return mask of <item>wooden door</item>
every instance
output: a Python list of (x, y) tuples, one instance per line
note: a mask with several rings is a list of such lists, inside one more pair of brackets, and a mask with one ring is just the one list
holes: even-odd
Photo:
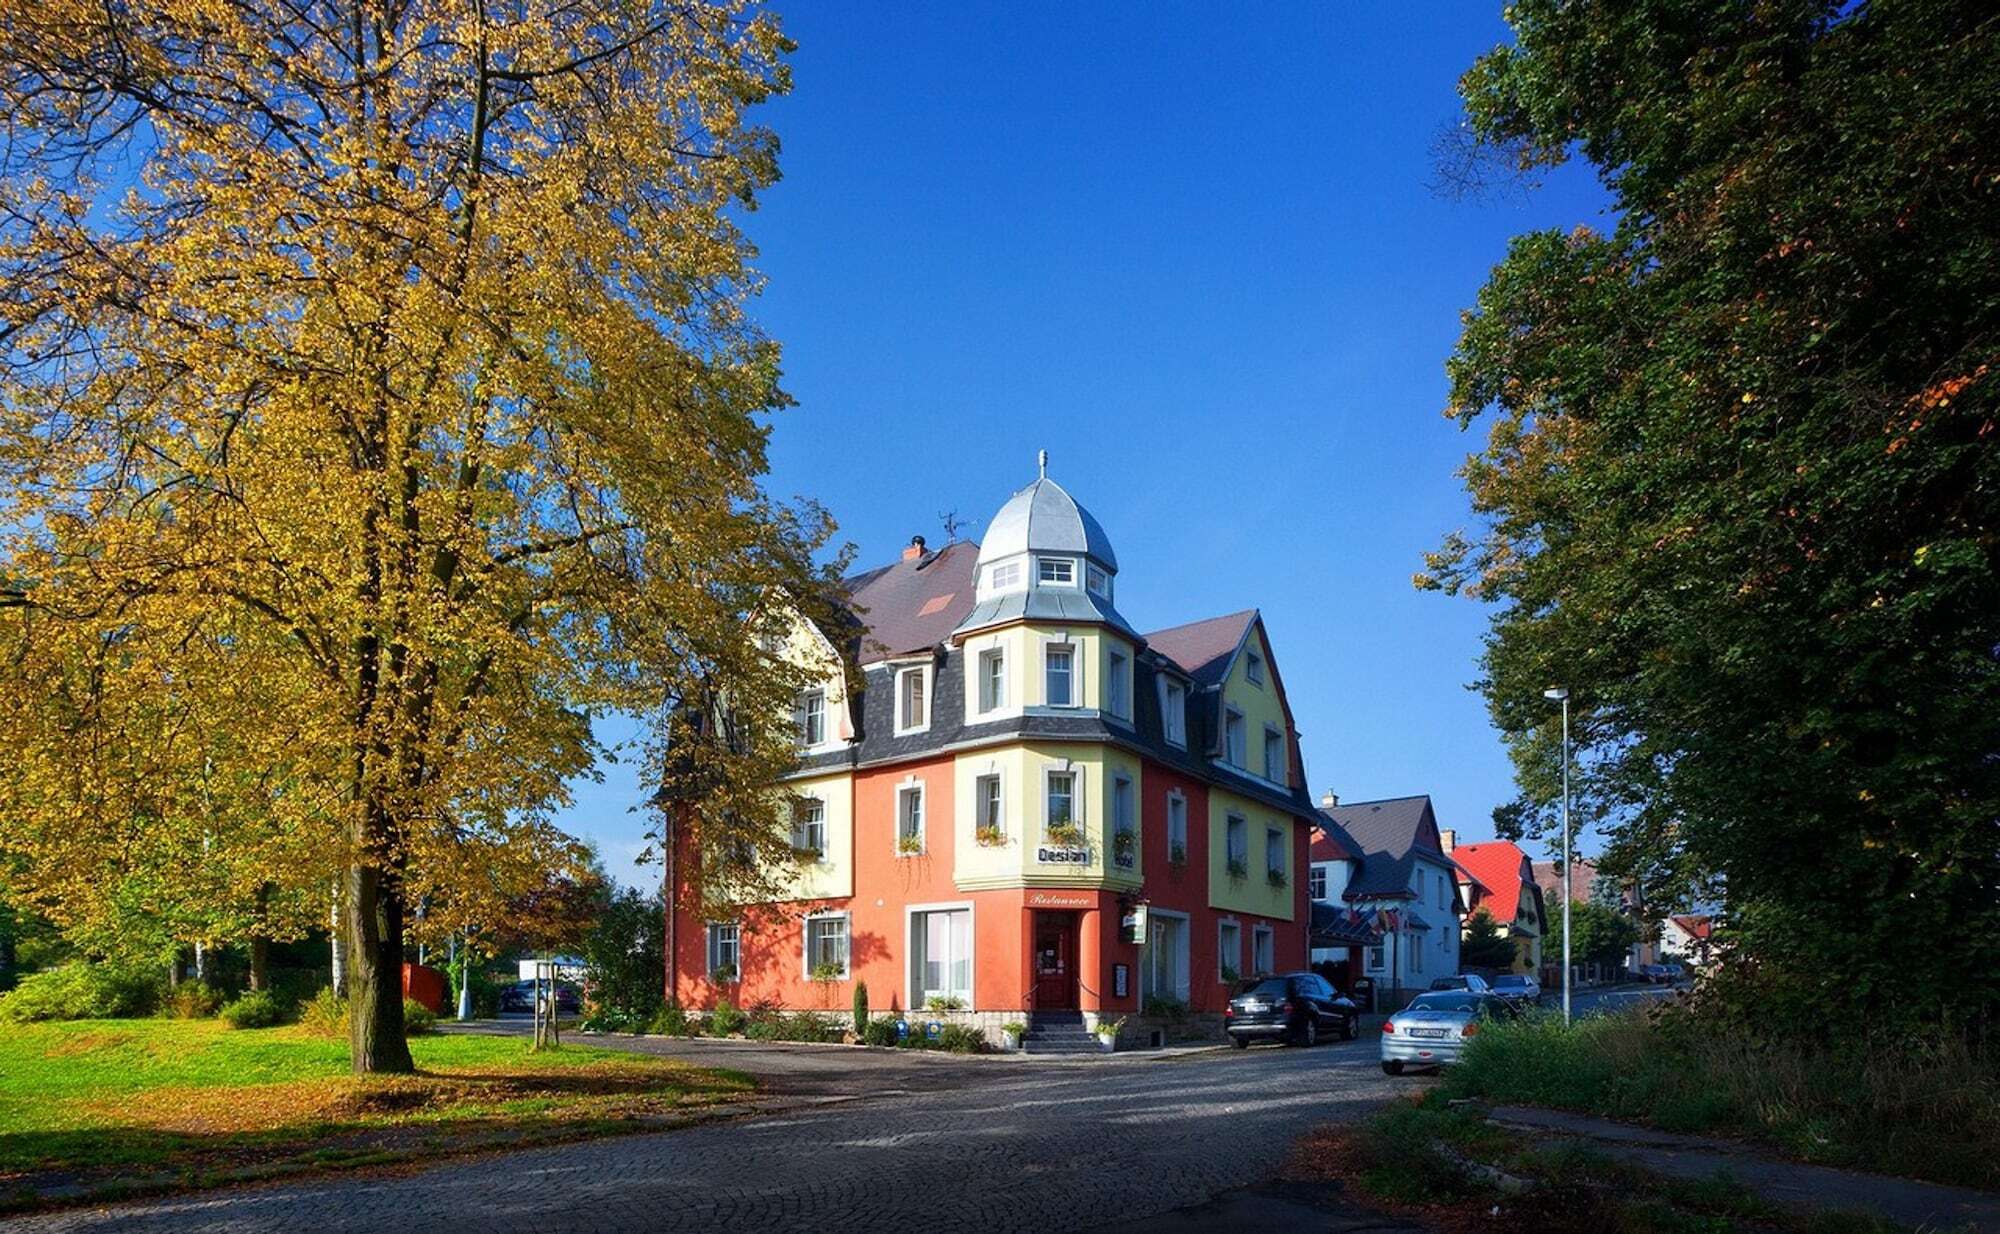
[(1041, 1010), (1078, 1008), (1078, 981), (1076, 969), (1077, 925), (1075, 914), (1038, 912), (1034, 922), (1034, 1006)]

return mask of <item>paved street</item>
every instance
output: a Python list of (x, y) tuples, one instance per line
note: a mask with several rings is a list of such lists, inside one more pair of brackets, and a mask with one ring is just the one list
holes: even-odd
[(404, 1176), (338, 1177), (33, 1216), (0, 1225), (6, 1231), (371, 1231), (418, 1228), (539, 1231), (761, 1231), (811, 1222), (814, 1231), (921, 1227), (928, 1231), (1063, 1231), (1167, 1212), (1264, 1178), (1278, 1166), (1294, 1137), (1317, 1123), (1355, 1118), (1376, 1102), (1427, 1081), (1383, 1077), (1373, 1039), (1304, 1050), (1271, 1047), (1160, 1058), (1137, 1055), (1067, 1062), (654, 1040), (629, 1045), (756, 1073), (797, 1104), (782, 1112), (668, 1133), (627, 1136), (449, 1163)]

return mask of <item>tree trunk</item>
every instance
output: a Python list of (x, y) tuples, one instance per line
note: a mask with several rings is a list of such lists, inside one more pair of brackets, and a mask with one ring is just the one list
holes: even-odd
[(201, 984), (208, 984), (210, 980), (210, 952), (205, 943), (196, 942), (194, 946), (194, 980)]
[(273, 884), (266, 882), (259, 886), (257, 894), (257, 925), (249, 938), (248, 959), (249, 966), (248, 987), (251, 991), (262, 991), (268, 989), (268, 968), (269, 940), (265, 932), (265, 920)]
[(415, 1070), (405, 1035), (401, 982), (403, 929), (402, 908), (394, 874), (364, 860), (349, 866), (346, 890), (346, 932), (349, 943), (347, 985), (349, 990), (351, 1063), (354, 1073), (407, 1073)]
[(336, 998), (345, 997), (347, 989), (346, 957), (347, 953), (346, 939), (347, 927), (343, 911), (344, 897), (341, 892), (341, 880), (336, 879), (334, 886), (329, 916), (329, 941), (331, 964), (331, 987)]

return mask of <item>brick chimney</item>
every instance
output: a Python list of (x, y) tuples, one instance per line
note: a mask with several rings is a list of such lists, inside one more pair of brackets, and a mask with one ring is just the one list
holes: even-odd
[(1331, 790), (1328, 790), (1323, 793), (1321, 800), (1321, 807), (1325, 809), (1332, 809), (1339, 805), (1339, 797), (1337, 793)]
[(1440, 829), (1441, 848), (1444, 853), (1449, 854), (1454, 851), (1456, 840), (1455, 829)]
[(926, 542), (922, 535), (912, 536), (910, 543), (902, 552), (902, 560), (906, 562), (920, 559), (925, 553)]

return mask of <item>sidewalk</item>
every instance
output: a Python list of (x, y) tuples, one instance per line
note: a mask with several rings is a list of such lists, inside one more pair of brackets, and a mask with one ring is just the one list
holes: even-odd
[(1871, 1211), (1915, 1229), (2000, 1231), (2000, 1194), (1787, 1161), (1733, 1141), (1665, 1132), (1593, 1117), (1529, 1107), (1497, 1106), (1486, 1111), (1490, 1122), (1511, 1128), (1587, 1140), (1601, 1152), (1630, 1161), (1661, 1174), (1699, 1180), (1723, 1173), (1770, 1202), (1811, 1209)]

